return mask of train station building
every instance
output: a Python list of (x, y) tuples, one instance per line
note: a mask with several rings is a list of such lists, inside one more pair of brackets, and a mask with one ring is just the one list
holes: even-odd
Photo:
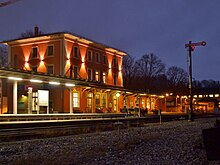
[(8, 46), (8, 67), (0, 67), (1, 85), (1, 109), (0, 113), (19, 114), (30, 114), (69, 113), (120, 113), (124, 107), (128, 108), (157, 109), (164, 109), (164, 99), (160, 99), (161, 96), (152, 95), (145, 93), (130, 91), (123, 88), (122, 62), (123, 58), (127, 53), (123, 51), (107, 46), (72, 33), (62, 32), (46, 34), (38, 34), (38, 27), (35, 27), (35, 36), (5, 41), (3, 43)]

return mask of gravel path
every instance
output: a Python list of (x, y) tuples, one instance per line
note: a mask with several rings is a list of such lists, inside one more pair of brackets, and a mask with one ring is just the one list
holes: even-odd
[(209, 165), (220, 164), (220, 161), (207, 161), (202, 139), (202, 129), (206, 128), (213, 127), (215, 119), (198, 119), (193, 122), (183, 121), (177, 121), (159, 124), (150, 124), (143, 127), (135, 127), (128, 129), (94, 133), (61, 137), (42, 139), (29, 140), (16, 142), (4, 143), (0, 143), (0, 164), (37, 164), (35, 165), (44, 164), (55, 164), (59, 165), (66, 164), (86, 164), (90, 165), (105, 164), (111, 164), (118, 165), (127, 164), (131, 165), (135, 164), (144, 165)]

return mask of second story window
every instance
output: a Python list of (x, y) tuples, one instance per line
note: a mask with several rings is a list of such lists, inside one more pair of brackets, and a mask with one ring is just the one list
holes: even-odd
[(95, 81), (100, 81), (100, 73), (101, 72), (97, 71), (95, 73)]
[(116, 57), (114, 58), (113, 59), (112, 63), (113, 67), (117, 67), (117, 58)]
[(107, 63), (107, 59), (106, 55), (103, 55), (103, 64), (106, 65)]
[(54, 74), (54, 66), (52, 65), (48, 65), (47, 68), (47, 74)]
[(34, 47), (33, 46), (32, 51), (31, 57), (33, 58), (37, 58), (38, 56), (38, 47)]
[(87, 53), (87, 60), (90, 62), (92, 62), (92, 51), (89, 50)]
[(91, 82), (92, 78), (92, 69), (88, 69), (88, 80), (90, 80)]
[(76, 66), (75, 65), (73, 69), (74, 73), (74, 78), (78, 78), (78, 67)]
[(77, 46), (74, 46), (73, 51), (74, 54), (72, 55), (76, 58), (80, 57), (79, 56), (79, 50)]
[(107, 82), (107, 73), (105, 72), (103, 72), (103, 83), (106, 84)]
[(53, 45), (49, 45), (47, 48), (47, 56), (53, 56), (54, 54), (54, 46)]
[(98, 53), (96, 53), (96, 63), (100, 63), (100, 54)]

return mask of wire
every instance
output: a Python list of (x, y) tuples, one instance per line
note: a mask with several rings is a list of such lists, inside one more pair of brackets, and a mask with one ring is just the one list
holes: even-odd
[(10, 0), (5, 2), (0, 3), (0, 7), (4, 7), (10, 5), (19, 1), (21, 0)]

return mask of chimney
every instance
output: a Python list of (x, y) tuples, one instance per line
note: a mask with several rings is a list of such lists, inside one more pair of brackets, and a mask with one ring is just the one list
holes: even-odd
[(39, 29), (37, 25), (36, 25), (34, 29), (34, 35), (37, 36), (39, 35)]

